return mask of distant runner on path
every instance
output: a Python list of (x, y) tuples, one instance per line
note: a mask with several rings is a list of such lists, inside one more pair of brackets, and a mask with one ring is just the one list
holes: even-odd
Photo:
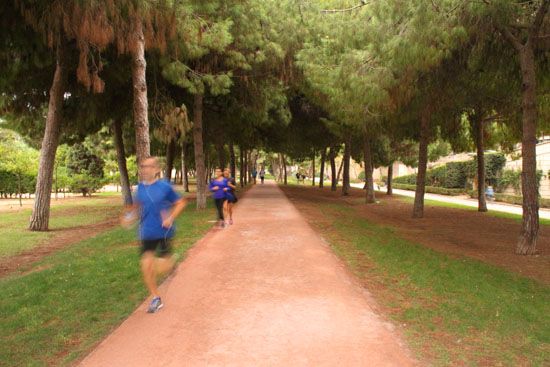
[(176, 193), (168, 182), (157, 179), (160, 175), (160, 166), (156, 157), (150, 157), (140, 164), (140, 172), (143, 180), (138, 186), (133, 205), (127, 207), (121, 221), (123, 225), (128, 226), (139, 217), (139, 238), (141, 242), (141, 267), (144, 281), (153, 299), (146, 312), (153, 313), (159, 310), (163, 305), (157, 286), (157, 277), (170, 271), (175, 266), (172, 258), (170, 241), (175, 232), (174, 220), (182, 212), (186, 205), (186, 200)]
[(261, 185), (262, 184), (264, 183), (265, 175), (265, 170), (262, 168), (260, 172)]
[(224, 215), (226, 220), (226, 224), (233, 225), (232, 213), (233, 215), (233, 206), (238, 200), (235, 193), (236, 187), (236, 183), (235, 178), (231, 177), (231, 173), (229, 168), (225, 168), (223, 174), (227, 181), (228, 189), (226, 192), (226, 200), (224, 203)]
[(216, 168), (215, 173), (215, 178), (210, 182), (209, 189), (213, 193), (213, 197), (217, 210), (218, 228), (224, 228), (225, 226), (223, 209), (226, 198), (226, 192), (228, 189), (227, 183), (227, 179), (223, 175), (221, 168)]

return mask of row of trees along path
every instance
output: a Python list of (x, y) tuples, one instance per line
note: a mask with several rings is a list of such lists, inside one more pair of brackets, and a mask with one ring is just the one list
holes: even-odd
[[(267, 152), (266, 163), (286, 181), (286, 165), (321, 156), (321, 165), (331, 166), (333, 191), (341, 175), (343, 180), (342, 195), (348, 195), (350, 158), (363, 162), (366, 173), (366, 204), (375, 202), (372, 169), (399, 161), (419, 165), (413, 216), (420, 219), (424, 212), (425, 177), (430, 146), (445, 140), (456, 152), (477, 150), (480, 212), (488, 210), (484, 201), (484, 149), (509, 149), (521, 141), (522, 167), (523, 225), (516, 249), (517, 254), (535, 254), (539, 227), (536, 161), (536, 137), (549, 131), (549, 86), (547, 53), (550, 46), (549, 0), (518, 2), (496, 0), (472, 1), (391, 0), (361, 1), (343, 8), (341, 1), (306, 2), (268, 0), (152, 1), (140, 0), (55, 1), (7, 0), (0, 5), (0, 21), (5, 32), (0, 44), (0, 107), (3, 120), (41, 149), (35, 204), (28, 228), (35, 231), (48, 231), (53, 169), (58, 144), (79, 142), (107, 127), (114, 137), (125, 201), (131, 202), (126, 157), (136, 155), (138, 163), (151, 154), (166, 156), (167, 176), (178, 166), (185, 185), (188, 171), (197, 178), (197, 208), (206, 207), (206, 181), (212, 166), (229, 164), (235, 174), (240, 163), (241, 183), (246, 184), (260, 151)], [(334, 159), (343, 153), (344, 163), (337, 169)]]

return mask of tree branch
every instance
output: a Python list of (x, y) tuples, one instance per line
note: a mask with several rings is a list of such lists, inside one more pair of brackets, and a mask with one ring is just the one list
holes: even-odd
[(359, 4), (354, 6), (350, 8), (342, 9), (336, 9), (322, 10), (321, 13), (326, 13), (324, 14), (332, 13), (336, 13), (349, 12), (357, 9), (366, 5), (367, 5), (367, 1), (365, 0), (361, 0)]
[(537, 37), (540, 30), (546, 14), (550, 5), (550, 0), (543, 0), (543, 1), (536, 14), (534, 23), (529, 36), (530, 39), (533, 39)]

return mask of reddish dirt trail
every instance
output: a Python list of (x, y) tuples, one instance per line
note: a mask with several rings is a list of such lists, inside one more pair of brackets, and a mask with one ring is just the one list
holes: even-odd
[(415, 364), (406, 346), (402, 344), (396, 330), (373, 311), (374, 304), (370, 297), (284, 195), (273, 183), (266, 183), (252, 188), (239, 203), (235, 212), (236, 223), (228, 229), (212, 231), (191, 250), (188, 257), (162, 288), (165, 307), (156, 314), (145, 314), (146, 304), (142, 304), (129, 318), (81, 362), (81, 366), (410, 366)]

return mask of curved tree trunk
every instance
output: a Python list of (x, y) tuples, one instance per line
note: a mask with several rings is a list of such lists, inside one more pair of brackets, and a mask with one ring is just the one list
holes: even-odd
[(391, 163), (388, 167), (387, 186), (387, 195), (392, 195), (393, 193), (392, 187), (393, 173), (393, 162), (391, 162)]
[(197, 209), (206, 209), (206, 181), (205, 179), (207, 174), (205, 165), (205, 161), (203, 141), (203, 95), (198, 93), (194, 95), (194, 120), (193, 129), (194, 147), (197, 193)]
[(326, 153), (326, 148), (323, 148), (322, 152), (321, 153), (321, 158), (320, 175), (319, 188), (323, 188), (324, 186), (324, 178), (325, 164), (327, 152)]
[(34, 205), (32, 214), (29, 225), (29, 229), (33, 231), (44, 231), (48, 230), (49, 222), (51, 194), (53, 175), (53, 170), (55, 162), (55, 157), (59, 139), (62, 117), (62, 111), (63, 99), (66, 87), (68, 73), (66, 61), (66, 45), (64, 41), (59, 40), (57, 44), (56, 57), (56, 67), (52, 84), (50, 90), (48, 108), (45, 131), (40, 153), (39, 168), (37, 179)]
[(337, 189), (338, 177), (337, 179), (336, 162), (335, 160), (336, 156), (335, 147), (331, 147), (330, 150), (330, 154), (329, 159), (330, 157), (331, 173), (331, 191), (336, 191)]
[(475, 132), (475, 136), (477, 155), (477, 169), (478, 191), (478, 212), (487, 212), (487, 206), (485, 194), (485, 176), (484, 143), (484, 132), (483, 115), (481, 110), (475, 112), (475, 115), (471, 116), (473, 125)]
[(537, 114), (535, 60), (532, 45), (529, 43), (520, 50), (520, 62), (521, 68), (523, 89), (522, 94), (522, 114), (523, 126), (522, 130), (523, 134), (522, 139), (522, 173), (521, 177), (523, 202), (523, 208), (522, 227), (520, 236), (515, 253), (522, 255), (532, 255), (536, 253), (536, 245), (539, 227), (539, 216), (538, 185), (536, 175), (536, 146)]
[(365, 196), (366, 203), (375, 203), (375, 197), (373, 176), (372, 157), (371, 151), (370, 140), (366, 133), (364, 136), (364, 155), (365, 167), (366, 189), (366, 198)]
[(166, 155), (166, 163), (165, 178), (169, 183), (171, 180), (172, 176), (172, 172), (174, 164), (175, 155), (176, 151), (176, 144), (175, 140), (172, 139), (167, 146)]
[(423, 216), (424, 205), (425, 183), (428, 155), (430, 115), (431, 113), (428, 109), (422, 113), (421, 120), (421, 126), (419, 146), (419, 162), (417, 178), (414, 204), (412, 218), (422, 218)]
[(132, 49), (132, 69), (133, 91), (133, 108), (136, 142), (136, 156), (138, 165), (146, 158), (150, 156), (150, 139), (149, 132), (148, 109), (146, 74), (145, 45), (142, 22), (140, 20), (135, 22), (135, 28), (133, 33), (134, 41), (134, 46)]
[(346, 139), (344, 152), (343, 165), (343, 180), (342, 195), (349, 195), (350, 183), (350, 169), (351, 147), (351, 137), (349, 134)]
[(183, 188), (185, 192), (189, 192), (189, 188), (188, 171), (186, 163), (186, 155), (187, 143), (183, 143), (181, 149), (182, 149), (181, 154), (181, 162), (182, 182)]
[(120, 181), (123, 201), (125, 205), (131, 205), (133, 201), (131, 193), (129, 178), (126, 161), (122, 130), (122, 121), (119, 119), (114, 119), (113, 124), (114, 136), (114, 140), (115, 146), (120, 177)]

